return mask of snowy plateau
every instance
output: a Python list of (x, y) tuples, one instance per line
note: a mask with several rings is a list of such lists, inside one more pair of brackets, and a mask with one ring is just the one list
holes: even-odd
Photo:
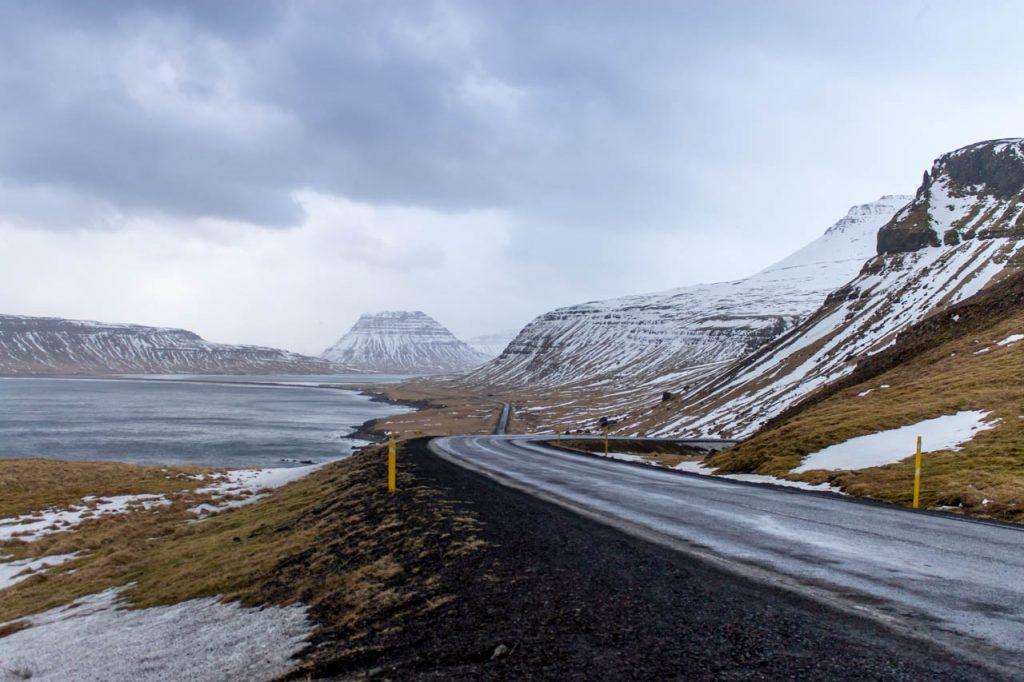
[(326, 360), (366, 371), (394, 374), (427, 375), (464, 372), (480, 365), (489, 359), (487, 355), (471, 348), (434, 319), (420, 311), (387, 311), (374, 314), (368, 313), (362, 315), (348, 333), (320, 355)]

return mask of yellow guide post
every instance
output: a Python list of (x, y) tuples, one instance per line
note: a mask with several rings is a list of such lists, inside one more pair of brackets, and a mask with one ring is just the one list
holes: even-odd
[(603, 429), (604, 431), (604, 453), (607, 457), (609, 453), (608, 434), (608, 427), (606, 424)]
[(560, 435), (561, 435), (559, 430), (556, 430), (556, 445), (560, 445)]
[(922, 436), (917, 436), (917, 443), (915, 461), (914, 486), (913, 493), (913, 508), (919, 508), (920, 479), (921, 475), (921, 460)]
[(396, 443), (393, 431), (390, 435), (388, 450), (388, 486), (389, 492), (394, 493), (396, 489)]

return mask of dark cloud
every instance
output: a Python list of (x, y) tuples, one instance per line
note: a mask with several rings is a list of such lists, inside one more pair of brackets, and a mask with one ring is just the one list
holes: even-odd
[[(0, 177), (7, 186), (62, 188), (125, 211), (149, 212), (183, 218), (218, 217), (272, 226), (292, 226), (304, 218), (292, 192), (306, 188), (372, 203), (421, 206), (444, 211), (486, 208), (508, 209), (528, 224), (580, 230), (673, 228), (694, 217), (708, 197), (703, 185), (752, 156), (798, 155), (836, 135), (826, 122), (834, 113), (819, 97), (831, 84), (814, 80), (824, 72), (906, 71), (905, 55), (927, 60), (957, 37), (954, 29), (915, 34), (921, 12), (893, 9), (886, 3), (778, 3), (544, 2), (245, 2), (199, 0), (178, 3), (53, 1), (0, 4), (0, 92)], [(788, 107), (823, 123), (817, 129), (784, 127)], [(943, 5), (942, 19), (949, 25), (951, 6)], [(966, 63), (985, 55), (964, 55)]]

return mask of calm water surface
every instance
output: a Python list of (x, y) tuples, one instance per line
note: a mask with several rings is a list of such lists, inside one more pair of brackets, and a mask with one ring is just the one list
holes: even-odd
[(0, 458), (27, 457), (118, 460), (142, 463), (190, 463), (215, 466), (266, 467), (296, 465), (300, 460), (326, 461), (344, 456), (361, 443), (345, 437), (366, 420), (408, 411), (402, 407), (375, 402), (355, 392), (313, 387), (322, 383), (350, 384), (395, 381), (401, 377), (359, 376), (168, 377), (157, 379), (0, 378)]

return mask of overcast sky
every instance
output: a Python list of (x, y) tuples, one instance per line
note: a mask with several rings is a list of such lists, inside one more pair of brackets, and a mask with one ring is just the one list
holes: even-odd
[(186, 327), (214, 341), (258, 343), (318, 354), (367, 310), (422, 309), (463, 337), (515, 329), (549, 309), (583, 301), (750, 275), (815, 238), (850, 208), (885, 194), (913, 192), (933, 157), (977, 140), (1024, 135), (1024, 2), (833, 2), (501, 1), (451, 2), (62, 2), (0, 0), (0, 312)]

